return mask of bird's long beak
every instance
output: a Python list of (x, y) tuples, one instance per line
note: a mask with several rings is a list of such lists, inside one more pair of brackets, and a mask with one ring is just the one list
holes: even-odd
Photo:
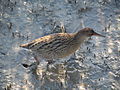
[(95, 32), (94, 31), (93, 36), (95, 36), (106, 37), (102, 35)]

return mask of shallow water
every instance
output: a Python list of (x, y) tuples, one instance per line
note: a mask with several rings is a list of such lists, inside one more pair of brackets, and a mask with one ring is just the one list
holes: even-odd
[[(97, 0), (99, 1), (91, 0), (34, 0), (1, 0), (0, 5), (0, 64), (0, 90), (59, 90), (119, 90), (120, 88), (120, 29), (120, 0)], [(23, 49), (18, 46), (21, 44), (26, 43), (39, 37), (53, 33), (64, 32), (64, 31), (69, 32), (75, 32), (84, 27), (89, 27), (93, 28), (97, 32), (102, 34), (106, 36), (105, 38), (97, 37), (92, 37), (82, 45), (80, 49), (75, 54), (70, 57), (60, 60), (56, 62), (46, 71), (46, 62), (42, 62), (38, 67), (35, 65), (27, 69), (22, 66), (22, 63), (31, 64), (35, 64), (33, 58), (31, 54), (28, 50)]]

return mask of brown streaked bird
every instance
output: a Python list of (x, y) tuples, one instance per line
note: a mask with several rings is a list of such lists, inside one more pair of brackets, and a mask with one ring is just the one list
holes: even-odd
[(34, 53), (35, 57), (35, 60), (36, 58), (37, 62), (39, 62), (38, 59), (38, 57), (46, 59), (49, 62), (47, 63), (52, 62), (53, 59), (56, 59), (63, 58), (70, 55), (76, 51), (78, 48), (79, 50), (80, 45), (89, 37), (94, 36), (99, 36), (104, 37), (104, 36), (99, 34), (95, 32), (94, 31), (92, 28), (84, 28), (84, 29), (77, 31), (79, 32), (73, 33), (58, 33), (45, 36), (34, 40), (29, 43), (20, 45), (20, 47), (27, 48), (25, 49), (29, 49)]

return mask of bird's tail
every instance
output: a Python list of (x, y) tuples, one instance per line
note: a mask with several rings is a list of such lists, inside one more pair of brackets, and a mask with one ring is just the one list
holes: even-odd
[(30, 49), (30, 47), (33, 43), (32, 41), (31, 43), (23, 44), (20, 45), (20, 47), (28, 49)]
[(31, 49), (31, 45), (32, 47), (35, 43), (35, 41), (31, 41), (30, 43), (22, 44), (21, 43), (20, 47), (28, 49)]
[(20, 47), (29, 49), (29, 44), (21, 44)]

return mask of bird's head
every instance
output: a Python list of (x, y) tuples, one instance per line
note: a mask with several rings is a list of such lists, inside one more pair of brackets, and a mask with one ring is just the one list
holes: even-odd
[(85, 28), (81, 30), (80, 29), (80, 33), (83, 35), (88, 36), (86, 37), (97, 36), (105, 37), (102, 35), (97, 33), (91, 28)]

